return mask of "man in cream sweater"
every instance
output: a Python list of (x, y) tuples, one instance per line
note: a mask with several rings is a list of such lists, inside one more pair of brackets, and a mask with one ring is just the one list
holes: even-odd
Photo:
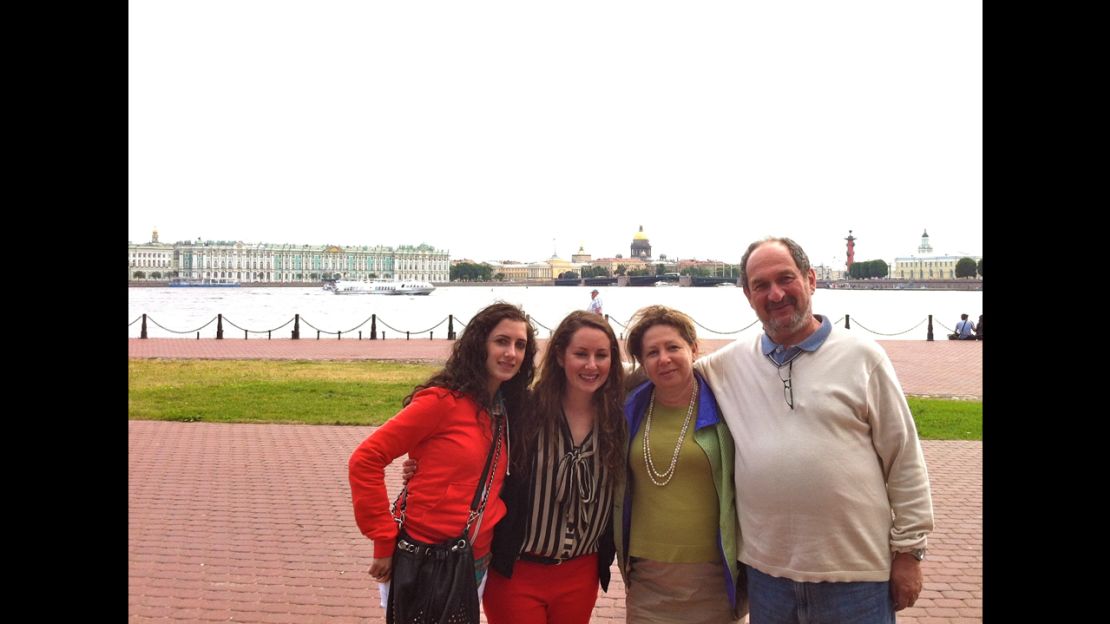
[(832, 326), (828, 318), (811, 313), (816, 276), (803, 249), (787, 237), (755, 241), (744, 254), (740, 267), (744, 292), (766, 331), (755, 339), (740, 339), (694, 364), (712, 386), (736, 445), (735, 476), (737, 510), (741, 532), (740, 561), (747, 566), (752, 623), (773, 624), (813, 622), (894, 623), (894, 612), (913, 605), (922, 588), (921, 562), (933, 521), (929, 480), (913, 419), (889, 358), (876, 342)]

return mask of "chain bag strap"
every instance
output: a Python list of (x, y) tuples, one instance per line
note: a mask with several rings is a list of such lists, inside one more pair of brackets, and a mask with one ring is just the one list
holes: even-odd
[[(491, 413), (491, 417), (495, 420), (493, 440), (483, 468), (483, 474), (471, 503), (466, 524), (462, 533), (463, 537), (469, 539), (469, 533), (472, 523), (483, 514), (491, 490), (493, 478), (500, 455), (502, 439), (502, 427), (507, 419), (500, 395), (497, 395), (501, 414), (499, 418)], [(408, 487), (406, 483), (391, 506), (391, 514), (399, 529), (403, 528), (407, 503)]]

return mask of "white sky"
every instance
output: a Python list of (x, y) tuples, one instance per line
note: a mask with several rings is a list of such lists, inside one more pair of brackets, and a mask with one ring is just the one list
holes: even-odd
[(768, 235), (789, 235), (804, 246), (815, 264), (843, 264), (848, 229), (857, 237), (856, 261), (914, 254), (926, 228), (936, 254), (982, 254), (982, 6), (977, 0), (774, 2), (437, 1), (131, 0), (129, 28), (129, 241), (146, 242), (156, 226), (162, 242), (201, 238), (276, 243), (363, 245), (431, 244), (455, 258), (541, 260), (556, 252), (565, 259), (581, 245), (595, 257), (628, 255), (632, 236), (642, 224), (657, 256), (738, 261), (749, 241)]

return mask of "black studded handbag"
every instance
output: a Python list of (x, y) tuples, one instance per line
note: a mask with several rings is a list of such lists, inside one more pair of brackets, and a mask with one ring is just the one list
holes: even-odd
[(503, 417), (496, 419), (493, 441), (471, 505), (466, 525), (458, 537), (438, 544), (427, 544), (414, 539), (404, 530), (404, 510), (407, 499), (407, 485), (402, 491), (394, 505), (394, 514), (399, 526), (397, 543), (392, 559), (391, 581), (386, 610), (386, 624), (478, 624), (480, 615), (473, 548), (470, 532), (471, 524), (481, 517), (488, 499), (501, 448)]

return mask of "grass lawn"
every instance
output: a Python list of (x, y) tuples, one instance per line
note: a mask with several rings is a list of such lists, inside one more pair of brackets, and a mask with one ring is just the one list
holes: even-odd
[(403, 397), (410, 393), (415, 385), (427, 379), (438, 368), (430, 365), (372, 361), (182, 360), (150, 360), (130, 359), (129, 364), (129, 419), (220, 422), (292, 423), (342, 425), (380, 425), (400, 409)]
[(922, 398), (910, 396), (907, 400), (913, 414), (920, 438), (930, 440), (982, 440), (983, 406), (981, 401)]
[[(129, 359), (128, 419), (219, 422), (244, 422), (346, 425), (380, 425), (400, 409), (402, 398), (439, 368), (435, 365), (374, 361), (177, 360)], [(942, 440), (982, 440), (982, 401), (908, 397), (921, 439)]]

